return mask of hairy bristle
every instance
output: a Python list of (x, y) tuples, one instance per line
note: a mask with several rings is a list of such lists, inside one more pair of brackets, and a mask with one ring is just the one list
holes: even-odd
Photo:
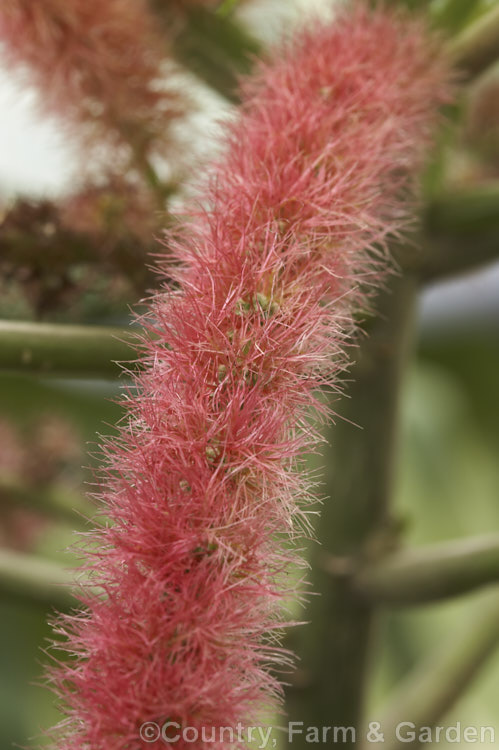
[[(138, 738), (142, 722), (175, 721), (182, 727), (215, 727), (254, 722), (260, 708), (279, 705), (281, 691), (275, 668), (289, 664), (289, 656), (280, 647), (279, 632), (286, 619), (281, 604), (296, 584), (288, 566), (301, 563), (292, 543), (308, 530), (309, 482), (300, 460), (305, 451), (318, 446), (318, 424), (327, 413), (316, 391), (323, 385), (337, 389), (339, 375), (347, 364), (355, 314), (369, 305), (370, 293), (389, 268), (388, 239), (405, 228), (413, 209), (407, 201), (431, 140), (439, 105), (449, 97), (449, 72), (435, 41), (420, 22), (380, 9), (372, 12), (357, 6), (328, 25), (314, 24), (290, 39), (244, 84), (242, 114), (227, 134), (227, 150), (200, 190), (200, 202), (187, 210), (176, 241), (178, 291), (158, 293), (145, 323), (151, 334), (144, 343), (143, 367), (127, 400), (129, 417), (118, 438), (106, 446), (108, 468), (102, 495), (105, 513), (114, 524), (94, 533), (87, 564), (92, 584), (104, 587), (105, 598), (87, 590), (82, 597), (87, 609), (58, 623), (74, 658), (53, 671), (54, 686), (68, 707), (59, 747), (67, 749), (116, 750), (151, 746)], [(196, 748), (224, 746), (198, 740)]]

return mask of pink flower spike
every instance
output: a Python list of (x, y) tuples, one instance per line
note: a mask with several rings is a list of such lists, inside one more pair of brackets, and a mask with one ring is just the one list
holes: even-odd
[[(114, 523), (94, 532), (86, 566), (92, 584), (104, 587), (105, 598), (86, 587), (81, 598), (87, 609), (59, 621), (58, 630), (73, 658), (52, 671), (53, 685), (66, 706), (67, 720), (60, 728), (60, 750), (120, 750), (152, 747), (139, 737), (143, 723), (172, 721), (196, 729), (256, 724), (260, 710), (278, 708), (282, 692), (275, 672), (289, 667), (289, 657), (280, 647), (280, 631), (286, 620), (282, 601), (295, 590), (289, 564), (301, 565), (297, 541), (311, 530), (308, 515), (312, 487), (300, 461), (305, 451), (318, 448), (318, 423), (328, 415), (316, 392), (323, 384), (339, 390), (338, 376), (347, 365), (355, 314), (369, 306), (371, 291), (389, 269), (388, 238), (406, 228), (412, 211), (406, 200), (429, 147), (440, 104), (449, 99), (449, 72), (435, 41), (420, 22), (382, 9), (370, 11), (358, 4), (328, 25), (313, 24), (280, 47), (244, 84), (241, 117), (227, 132), (227, 150), (200, 191), (200, 202), (187, 207), (177, 248), (179, 291), (157, 293), (145, 324), (151, 334), (143, 344), (143, 367), (127, 400), (128, 419), (119, 436), (106, 444), (107, 468), (102, 491), (103, 511)], [(222, 748), (224, 742), (187, 742), (180, 738), (175, 747)]]

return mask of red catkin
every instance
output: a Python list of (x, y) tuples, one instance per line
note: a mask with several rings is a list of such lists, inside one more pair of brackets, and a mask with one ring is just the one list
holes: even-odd
[[(289, 662), (279, 645), (283, 598), (293, 589), (288, 565), (297, 558), (293, 543), (306, 526), (310, 487), (299, 458), (318, 443), (315, 423), (326, 414), (315, 394), (322, 384), (337, 388), (337, 377), (348, 361), (345, 349), (355, 329), (352, 316), (368, 305), (369, 291), (388, 269), (387, 239), (405, 228), (411, 213), (405, 201), (430, 143), (440, 104), (449, 98), (449, 72), (438, 45), (419, 21), (381, 9), (371, 11), (357, 5), (327, 25), (314, 24), (288, 41), (244, 84), (242, 114), (227, 134), (227, 150), (200, 191), (201, 207), (189, 210), (176, 245), (178, 291), (157, 293), (146, 325), (155, 334), (144, 343), (143, 368), (127, 401), (128, 419), (119, 436), (107, 444), (107, 469), (102, 495), (104, 512), (115, 523), (93, 534), (87, 566), (93, 584), (105, 587), (105, 599), (87, 589), (82, 597), (87, 609), (58, 623), (73, 659), (54, 669), (52, 680), (67, 709), (59, 746), (65, 750), (121, 750), (152, 746), (138, 739), (142, 723), (173, 721), (184, 727), (216, 727), (255, 722), (260, 708), (279, 704), (280, 688), (273, 668)], [(201, 739), (194, 744), (178, 741), (176, 747), (224, 747)]]

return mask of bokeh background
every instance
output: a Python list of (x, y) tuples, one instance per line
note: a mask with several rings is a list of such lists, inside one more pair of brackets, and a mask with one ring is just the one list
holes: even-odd
[[(397, 483), (397, 513), (404, 522), (408, 544), (422, 544), (499, 530), (499, 263), (457, 279), (450, 279), (427, 288), (420, 297), (414, 357), (404, 389)], [(4, 548), (25, 551), (69, 566), (71, 556), (64, 550), (72, 543), (74, 529), (86, 525), (81, 516), (61, 513), (47, 514), (36, 509), (37, 496), (64, 497), (84, 508), (85, 482), (89, 482), (99, 433), (108, 433), (121, 414), (114, 400), (119, 396), (120, 378), (79, 380), (0, 372), (0, 543)], [(20, 195), (33, 201), (63, 197), (78, 178), (80, 166), (71, 138), (55, 118), (40, 116), (36, 93), (0, 62), (0, 194), (2, 206), (9, 207)], [(45, 647), (51, 633), (46, 621), (51, 609), (43, 604), (0, 591), (0, 749), (27, 745), (58, 718), (51, 695), (40, 683)], [(471, 624), (488, 590), (448, 602), (384, 614), (380, 623), (369, 709), (374, 718), (389, 691), (425, 654), (431, 654), (448, 635)], [(496, 725), (499, 741), (499, 648), (445, 721), (449, 724), (459, 720), (463, 725)], [(326, 2), (291, 3), (287, 0), (249, 0), (239, 9), (241, 23), (266, 43), (315, 8), (322, 9)], [(199, 104), (190, 118), (192, 148), (201, 159), (215, 149), (219, 118), (232, 116), (233, 106), (188, 74), (182, 82)], [(129, 290), (117, 296), (114, 308), (99, 306), (100, 288), (96, 280), (76, 306), (70, 295), (66, 304), (44, 317), (50, 321), (128, 324), (128, 305), (139, 302)], [(465, 182), (469, 175), (491, 177), (491, 150), (484, 155), (479, 137), (464, 146), (454, 168), (458, 179)], [(3, 282), (0, 316), (7, 319), (33, 319), (33, 311), (15, 286)], [(453, 31), (494, 4), (461, 2), (470, 12), (449, 16)], [(435, 3), (443, 14), (451, 3)]]

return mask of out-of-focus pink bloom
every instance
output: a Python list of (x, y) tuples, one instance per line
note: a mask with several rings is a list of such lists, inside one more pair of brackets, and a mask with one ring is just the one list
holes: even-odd
[(161, 67), (164, 58), (163, 41), (155, 32), (154, 21), (145, 0), (5, 0), (0, 6), (0, 38), (7, 63), (13, 67), (24, 66), (28, 81), (40, 89), (43, 106), (70, 121), (104, 127), (106, 134), (121, 142), (130, 143), (138, 155), (143, 157), (152, 143), (164, 135), (166, 122), (179, 112), (179, 96), (164, 83)]
[[(440, 104), (448, 98), (448, 71), (435, 42), (419, 22), (381, 10), (372, 12), (357, 6), (328, 26), (315, 25), (294, 37), (244, 85), (242, 116), (229, 132), (227, 152), (200, 191), (201, 208), (191, 207), (177, 243), (179, 292), (157, 294), (147, 324), (153, 335), (144, 343), (143, 366), (128, 400), (129, 418), (119, 438), (107, 444), (108, 470), (102, 495), (105, 512), (115, 524), (91, 536), (88, 554), (92, 583), (103, 586), (105, 598), (84, 590), (85, 611), (60, 622), (58, 631), (67, 636), (74, 659), (53, 671), (54, 686), (68, 707), (60, 747), (66, 749), (118, 750), (152, 746), (138, 739), (142, 722), (176, 721), (183, 727), (215, 727), (253, 722), (260, 708), (279, 702), (280, 686), (269, 666), (284, 666), (289, 658), (279, 647), (282, 599), (292, 588), (288, 564), (297, 557), (292, 542), (308, 528), (309, 485), (299, 458), (318, 444), (318, 434), (309, 421), (312, 412), (320, 419), (326, 411), (314, 394), (323, 383), (337, 388), (336, 375), (348, 364), (345, 348), (354, 330), (353, 314), (368, 305), (369, 290), (388, 268), (387, 239), (406, 226), (410, 213), (404, 200), (425, 155)], [(221, 747), (199, 739), (196, 748)]]
[(73, 477), (77, 476), (82, 460), (81, 441), (69, 423), (57, 416), (45, 414), (29, 426), (29, 430), (23, 430), (6, 419), (0, 418), (0, 546), (32, 552), (40, 538), (50, 524), (43, 507), (29, 502), (30, 497), (37, 498), (39, 493), (55, 484), (66, 489), (64, 475), (69, 467), (69, 474)]

